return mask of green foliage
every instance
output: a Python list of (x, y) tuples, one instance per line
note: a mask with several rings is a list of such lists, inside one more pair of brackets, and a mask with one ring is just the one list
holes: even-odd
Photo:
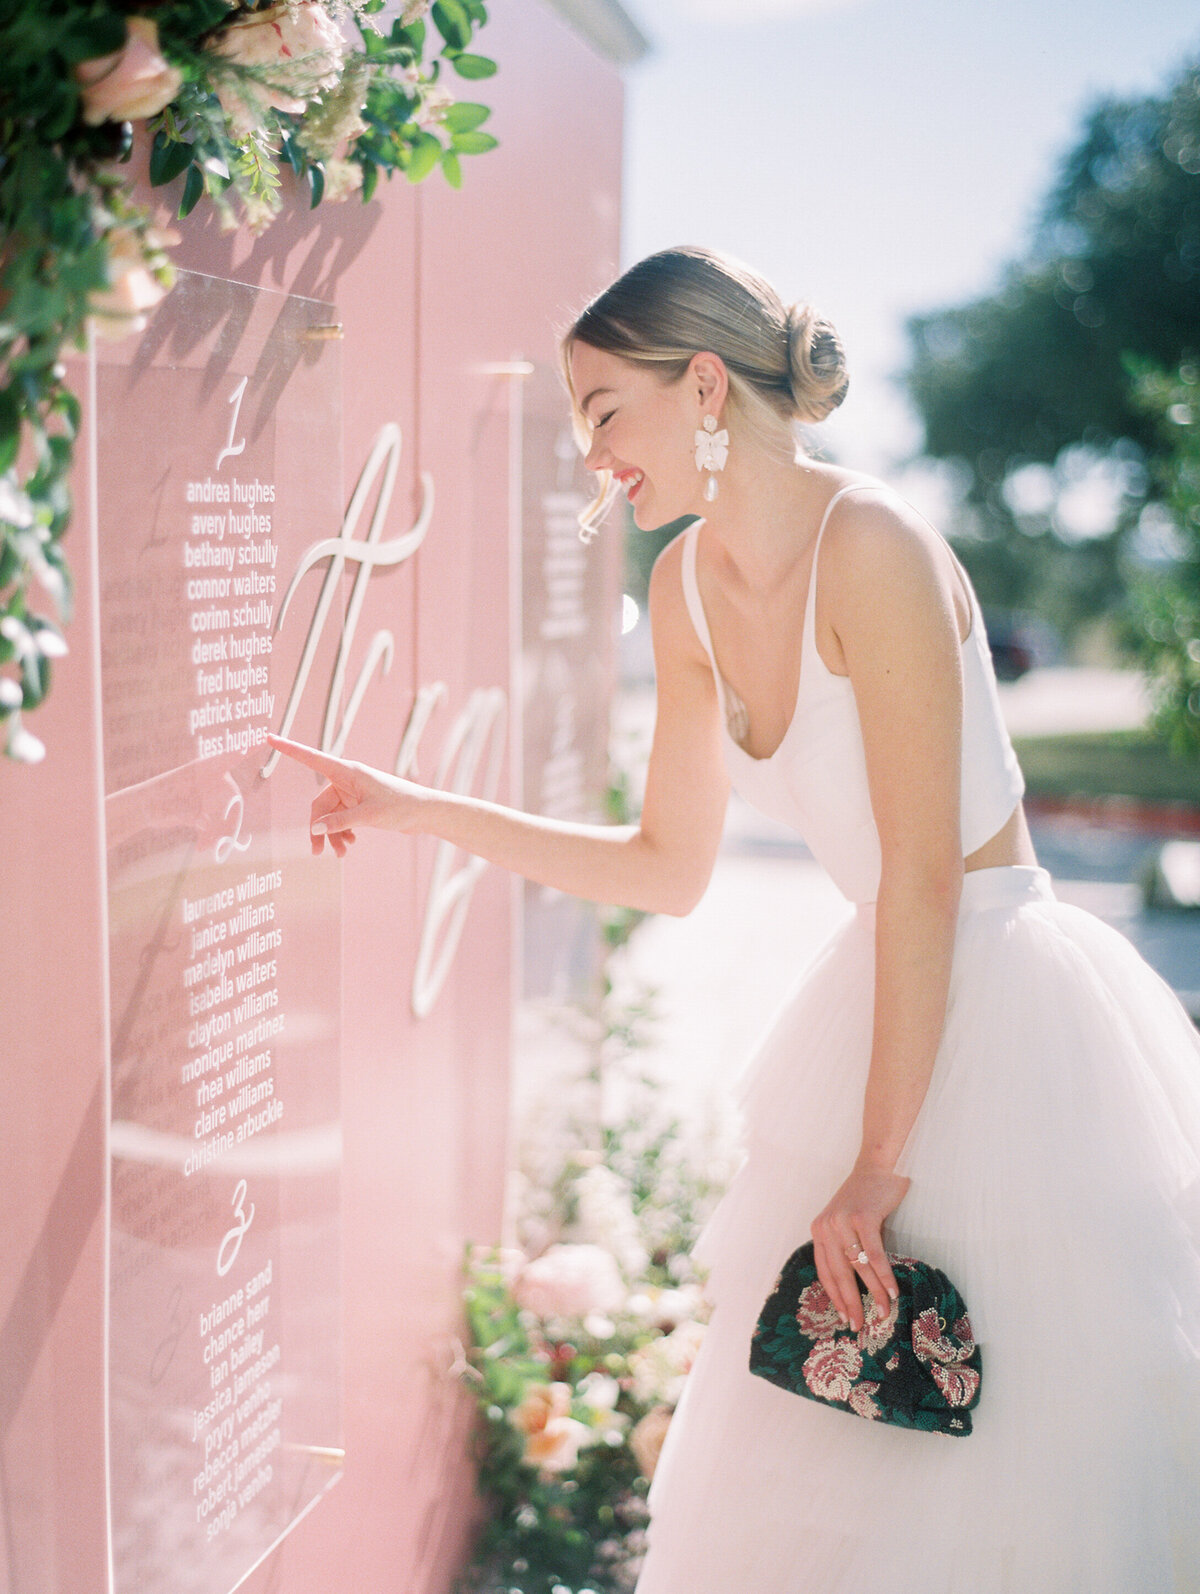
[(1195, 808), (1200, 806), (1200, 767), (1173, 756), (1159, 737), (1144, 729), (1097, 733), (1082, 733), (1014, 738), (1014, 746), (1026, 780), (1028, 794), (1034, 798), (1104, 800), (1113, 798)]
[(1171, 373), (1145, 368), (1135, 375), (1134, 400), (1156, 423), (1160, 440), (1155, 469), (1164, 508), (1169, 515), (1179, 542), (1173, 565), (1155, 579), (1143, 574), (1135, 588), (1138, 651), (1155, 693), (1155, 725), (1176, 754), (1200, 763), (1200, 367), (1187, 361)]
[[(0, 668), (0, 733), (8, 756), (35, 762), (45, 751), (21, 720), (49, 690), (51, 660), (65, 651), (58, 625), (69, 620), (70, 578), (60, 542), (72, 514), (68, 484), (80, 407), (65, 385), (62, 350), (85, 345), (89, 313), (123, 317), (127, 330), (140, 329), (139, 316), (121, 308), (119, 282), (131, 271), (164, 292), (172, 282), (169, 262), (144, 210), (134, 204), (119, 165), (130, 157), (133, 133), (129, 121), (88, 125), (76, 67), (124, 47), (131, 8), (124, 0), (7, 0), (0, 17), (0, 342)], [(427, 57), (430, 36), (411, 3), (385, 34), (373, 22), (383, 0), (342, 0), (337, 12), (352, 19), (359, 41), (338, 63), (319, 53), (265, 67), (240, 64), (215, 52), (231, 26), (266, 6), (222, 0), (161, 0), (142, 16), (153, 22), (164, 61), (180, 75), (171, 102), (151, 118), (150, 181), (155, 186), (178, 185), (178, 217), (185, 218), (207, 197), (228, 225), (266, 226), (284, 202), (281, 161), (306, 185), (310, 206), (357, 189), (370, 201), (381, 173), (419, 181), (439, 167), (452, 187), (462, 186), (461, 157), (495, 148), (496, 140), (480, 130), (489, 108), (475, 103), (457, 104), (437, 81), (443, 63), (467, 78), (492, 76), (496, 63), (466, 51), (488, 14), (480, 0), (439, 0), (432, 10), (442, 47)], [(272, 94), (305, 102), (301, 113), (273, 109)], [(249, 132), (229, 110), (232, 103), (255, 115)]]
[[(1124, 591), (1120, 546), (1135, 525), (1166, 444), (1154, 417), (1139, 400), (1130, 373), (1130, 357), (1172, 369), (1200, 352), (1200, 66), (1191, 65), (1163, 97), (1097, 104), (1064, 162), (1029, 251), (1009, 269), (998, 292), (969, 304), (918, 317), (910, 322), (911, 361), (906, 380), (925, 424), (925, 453), (955, 463), (964, 476), (965, 527), (971, 534), (960, 547), (985, 600), (1036, 603), (1045, 613), (1047, 596), (1058, 589), (1058, 621), (1069, 629), (1083, 617), (1120, 605)], [(1115, 521), (1116, 542), (1107, 552), (1063, 537), (1055, 513), (1032, 519), (1013, 507), (1012, 478), (1031, 464), (1051, 467), (1062, 490), (1066, 468), (1081, 457), (1107, 460), (1126, 485)], [(1071, 581), (1071, 566), (1089, 563), (1086, 579)]]

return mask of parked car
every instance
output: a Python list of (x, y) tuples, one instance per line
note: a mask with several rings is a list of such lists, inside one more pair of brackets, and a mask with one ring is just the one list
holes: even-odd
[(998, 680), (1008, 682), (1016, 681), (1034, 667), (1052, 662), (1059, 652), (1056, 638), (1050, 628), (1032, 616), (1016, 611), (988, 607), (983, 610), (994, 668)]

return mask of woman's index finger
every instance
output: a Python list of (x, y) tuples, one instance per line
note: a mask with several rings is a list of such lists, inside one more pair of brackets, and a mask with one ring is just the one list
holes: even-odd
[(276, 750), (292, 758), (331, 780), (349, 773), (349, 765), (344, 761), (310, 746), (268, 733), (267, 740)]

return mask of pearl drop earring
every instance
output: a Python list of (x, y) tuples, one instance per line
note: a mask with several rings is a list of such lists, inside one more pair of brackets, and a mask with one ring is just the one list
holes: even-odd
[(706, 502), (712, 502), (717, 498), (718, 484), (716, 473), (724, 469), (727, 461), (729, 448), (729, 435), (727, 430), (717, 430), (717, 421), (715, 415), (709, 414), (703, 418), (702, 428), (695, 431), (695, 461), (698, 471), (709, 472), (703, 495)]

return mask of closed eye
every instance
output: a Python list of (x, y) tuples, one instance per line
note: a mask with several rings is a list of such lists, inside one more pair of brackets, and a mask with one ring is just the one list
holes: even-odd
[(615, 411), (610, 411), (596, 421), (594, 429), (598, 430), (609, 422), (615, 413)]

